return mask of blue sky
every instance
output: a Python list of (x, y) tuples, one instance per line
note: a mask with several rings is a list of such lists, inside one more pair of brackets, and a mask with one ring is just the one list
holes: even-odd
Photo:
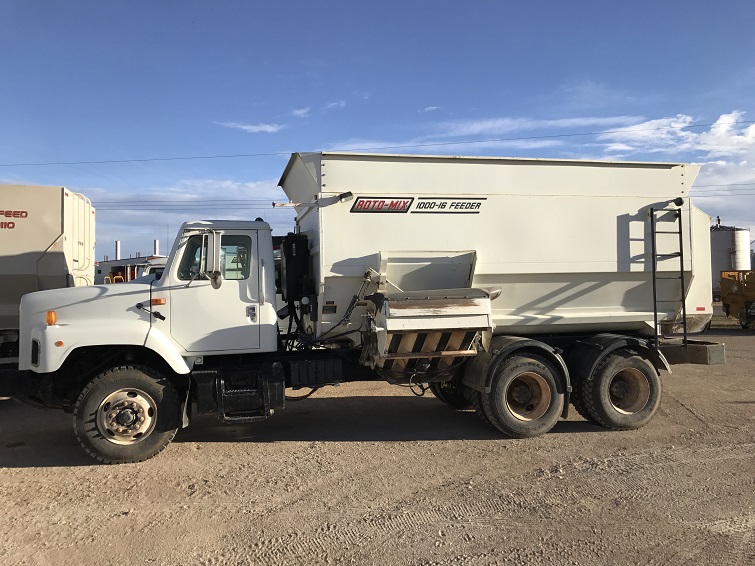
[[(755, 225), (755, 1), (735, 1), (443, 1), (299, 1), (275, 2), (208, 1), (70, 1), (0, 0), (0, 182), (63, 185), (88, 195), (98, 208), (97, 257), (113, 256), (115, 240), (120, 238), (124, 255), (149, 254), (156, 238), (164, 252), (183, 219), (265, 217), (281, 235), (291, 227), (291, 210), (272, 209), (269, 202), (286, 200), (276, 185), (291, 151), (386, 148), (387, 152), (693, 162), (705, 164), (692, 193), (700, 207), (730, 226)], [(240, 154), (254, 157), (199, 159), (162, 159)]]

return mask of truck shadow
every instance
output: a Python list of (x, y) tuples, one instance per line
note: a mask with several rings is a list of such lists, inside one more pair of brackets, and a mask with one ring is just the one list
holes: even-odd
[(60, 410), (46, 410), (33, 407), (11, 400), (1, 400), (0, 405), (0, 468), (57, 467), (92, 465), (95, 461), (81, 450), (72, 429), (72, 416)]
[[(215, 416), (198, 416), (193, 419), (192, 426), (178, 432), (176, 442), (237, 442), (241, 441), (270, 442), (302, 441), (347, 442), (483, 440), (513, 441), (484, 424), (473, 410), (457, 411), (432, 398), (420, 398), (393, 396), (355, 396), (344, 398), (314, 398), (296, 402), (288, 402), (286, 408), (267, 420), (259, 423), (231, 425), (221, 423)], [(550, 433), (581, 433), (606, 431), (585, 421), (560, 421)]]
[[(194, 416), (190, 427), (179, 430), (173, 442), (181, 443), (257, 442), (262, 443), (303, 441), (342, 442), (445, 441), (453, 440), (517, 442), (486, 426), (472, 410), (456, 411), (434, 399), (396, 396), (355, 396), (332, 398), (316, 398), (287, 403), (287, 407), (265, 421), (257, 423), (223, 424), (213, 415)], [(61, 411), (39, 409), (11, 401), (0, 401), (0, 468), (71, 467), (99, 465), (79, 447), (72, 429), (72, 416)], [(585, 421), (559, 421), (550, 433), (575, 434), (606, 431)]]

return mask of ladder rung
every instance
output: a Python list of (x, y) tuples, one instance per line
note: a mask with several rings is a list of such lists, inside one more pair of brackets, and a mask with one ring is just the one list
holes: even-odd
[(656, 277), (657, 280), (681, 280), (682, 278), (682, 276), (670, 276), (666, 277)]
[(667, 254), (657, 254), (656, 257), (659, 258), (668, 258), (679, 257), (681, 256), (681, 252), (673, 252), (675, 253)]
[(680, 231), (656, 231), (656, 234), (680, 234)]

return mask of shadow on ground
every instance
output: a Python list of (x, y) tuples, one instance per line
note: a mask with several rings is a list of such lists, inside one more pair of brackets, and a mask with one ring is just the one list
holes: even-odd
[[(257, 423), (222, 424), (215, 415), (198, 415), (193, 418), (191, 426), (178, 432), (174, 442), (187, 443), (257, 442), (261, 443), (313, 441), (328, 442), (375, 442), (464, 440), (505, 442), (511, 440), (484, 424), (473, 411), (455, 411), (433, 398), (390, 396), (355, 396), (323, 398), (313, 397), (302, 401), (288, 402), (286, 407), (265, 421)], [(14, 468), (94, 465), (94, 461), (79, 447), (72, 429), (72, 416), (61, 411), (34, 408), (12, 401), (0, 401), (0, 467)], [(606, 431), (585, 421), (560, 421), (550, 434), (577, 434)]]

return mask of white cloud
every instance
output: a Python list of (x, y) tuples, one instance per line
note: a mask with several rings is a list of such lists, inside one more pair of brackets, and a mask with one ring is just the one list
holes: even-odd
[(432, 112), (437, 110), (441, 108), (440, 106), (428, 106), (423, 109), (424, 112)]
[(327, 104), (324, 106), (324, 110), (340, 109), (345, 107), (346, 106), (346, 102), (342, 100), (339, 101), (331, 102)]
[(277, 124), (245, 124), (237, 122), (213, 122), (216, 124), (227, 128), (238, 129), (250, 133), (275, 133), (287, 127), (285, 125)]
[(603, 145), (603, 150), (614, 158), (629, 159), (647, 155), (663, 156), (664, 160), (677, 160), (702, 165), (701, 171), (692, 187), (690, 195), (699, 207), (713, 217), (720, 216), (725, 225), (744, 227), (755, 226), (755, 126), (747, 123), (745, 112), (736, 111), (720, 115), (712, 124), (696, 129), (693, 117), (682, 115), (651, 120), (616, 131), (606, 132), (597, 138)]
[(513, 118), (507, 117), (476, 120), (457, 120), (445, 122), (437, 125), (443, 136), (454, 137), (480, 135), (503, 135), (527, 131), (560, 129), (571, 130), (578, 128), (605, 128), (627, 126), (641, 122), (645, 118), (638, 116), (613, 116), (609, 117), (585, 117), (550, 119)]
[(682, 115), (646, 121), (622, 129), (605, 132), (596, 138), (601, 142), (607, 142), (604, 149), (608, 152), (619, 152), (625, 155), (638, 154), (657, 154), (662, 153), (672, 155), (692, 154), (701, 156), (707, 160), (713, 160), (719, 157), (730, 158), (735, 156), (746, 157), (755, 155), (755, 124), (746, 124), (745, 112), (735, 111), (728, 114), (723, 114), (713, 123), (700, 130), (695, 125), (696, 120), (692, 116)]
[(450, 142), (425, 138), (418, 138), (410, 140), (396, 141), (355, 138), (351, 138), (330, 144), (327, 149), (331, 151), (394, 152), (413, 154), (468, 155), (480, 150), (492, 150), (499, 149), (507, 151), (541, 149), (559, 147), (563, 145), (562, 141), (549, 139), (529, 140), (498, 140), (462, 142)]
[(311, 111), (311, 107), (306, 107), (300, 108), (292, 110), (292, 116), (299, 118), (305, 118), (309, 116)]

